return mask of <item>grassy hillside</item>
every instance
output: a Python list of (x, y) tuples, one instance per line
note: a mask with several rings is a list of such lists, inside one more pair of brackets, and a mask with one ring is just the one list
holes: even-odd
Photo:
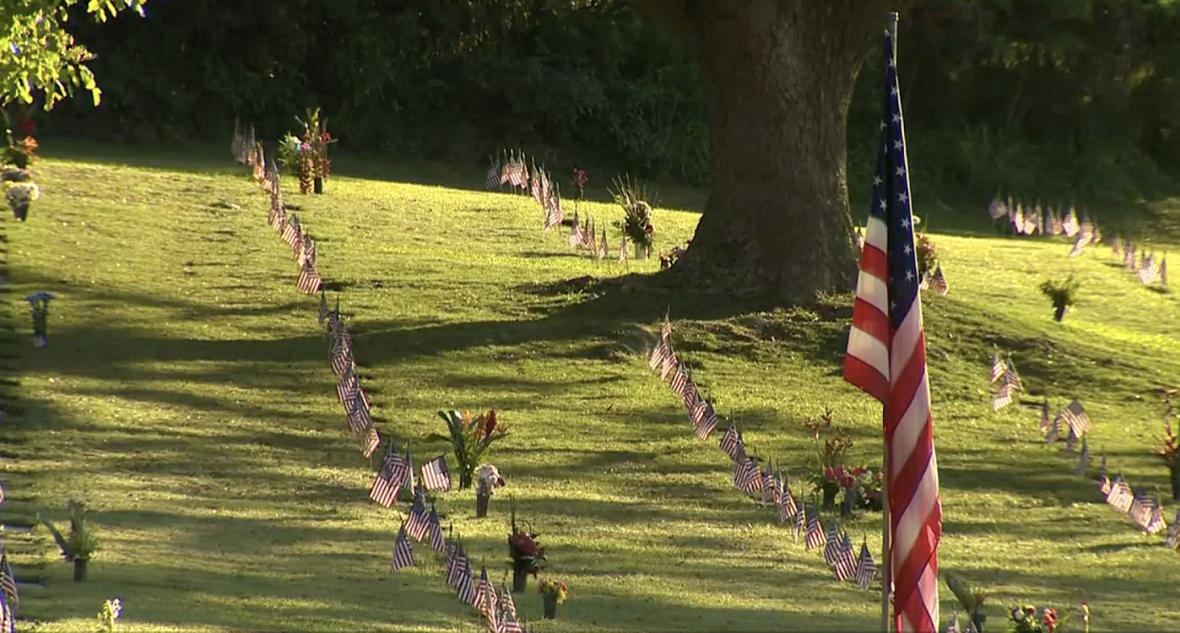
[[(228, 160), (104, 151), (48, 158), (37, 166), (44, 195), (23, 225), (7, 220), (9, 259), (3, 306), (17, 329), (10, 337), (20, 396), (4, 417), (1, 477), (9, 493), (0, 520), (17, 524), (41, 508), (60, 521), (69, 496), (88, 499), (104, 543), (87, 583), (74, 583), (43, 537), (13, 554), (17, 577), (47, 583), (22, 586), (22, 628), (37, 620), (39, 632), (89, 629), (103, 598), (124, 598), (124, 630), (477, 630), (483, 623), (446, 591), (441, 558), (417, 546), (420, 568), (387, 572), (400, 515), (367, 500), (372, 473), (346, 429), (313, 299), (297, 293), (290, 250), (265, 225), (267, 197)], [(480, 169), (366, 164), (344, 165), (323, 196), (286, 195), (318, 242), (320, 268), (351, 324), (359, 364), (383, 433), (409, 443), (418, 461), (444, 449), (422, 439), (442, 428), (437, 409), (495, 407), (512, 432), (490, 455), (509, 482), (485, 520), (475, 520), (472, 493), (440, 494), (437, 509), (497, 583), (505, 574), (508, 495), (549, 548), (551, 573), (570, 582), (571, 595), (556, 622), (538, 623), (537, 631), (680, 630), (866, 630), (879, 622), (879, 594), (833, 581), (820, 556), (793, 542), (790, 531), (733, 489), (726, 456), (692, 436), (678, 400), (645, 367), (645, 335), (670, 305), (677, 347), (703, 391), (743, 421), (747, 443), (789, 467), (797, 493), (815, 454), (801, 421), (830, 407), (856, 438), (853, 463), (877, 464), (880, 458), (879, 407), (839, 378), (851, 299), (828, 298), (815, 308), (771, 311), (648, 283), (658, 262), (596, 263), (569, 250), (565, 236), (541, 233), (541, 214), (530, 199), (455, 187), (482, 184)], [(1167, 470), (1153, 453), (1161, 430), (1156, 387), (1174, 386), (1180, 365), (1180, 298), (1145, 288), (1113, 262), (1107, 246), (1070, 261), (1065, 242), (980, 237), (942, 208), (935, 229), (952, 294), (924, 301), (945, 522), (940, 564), (988, 590), (993, 631), (1016, 600), (1074, 609), (1085, 590), (1091, 600), (1095, 631), (1162, 630), (1180, 618), (1174, 598), (1180, 559), (1104, 505), (1093, 482), (1073, 476), (1074, 460), (1044, 446), (1036, 429), (1042, 393), (1060, 407), (1077, 395), (1096, 422), (1090, 443), (1134, 484), (1167, 488)], [(1030, 392), (1023, 406), (992, 415), (987, 377), (993, 345), (1011, 352)], [(1083, 303), (1059, 325), (1037, 287), (1044, 278), (1071, 272), (1084, 278)], [(659, 250), (689, 239), (698, 216), (695, 211), (660, 208), (655, 217)], [(50, 347), (33, 350), (24, 294), (51, 291)], [(879, 514), (849, 523), (850, 534), (880, 550)], [(540, 621), (541, 599), (532, 593), (516, 597), (524, 618)], [(599, 223), (622, 218), (615, 206), (584, 203)], [(667, 192), (668, 205), (700, 204), (699, 192)], [(1157, 232), (1157, 251), (1180, 242)], [(610, 175), (590, 174), (599, 196)], [(953, 603), (943, 590), (944, 620)]]

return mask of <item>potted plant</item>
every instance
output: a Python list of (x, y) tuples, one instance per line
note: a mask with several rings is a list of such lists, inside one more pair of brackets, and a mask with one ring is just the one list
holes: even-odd
[(4, 181), (5, 199), (13, 213), (16, 220), (23, 222), (27, 219), (28, 210), (31, 203), (39, 198), (40, 193), (39, 188), (35, 183), (11, 180)]
[(618, 204), (623, 208), (625, 215), (621, 227), (622, 231), (635, 247), (635, 259), (646, 259), (650, 254), (653, 242), (654, 228), (652, 221), (652, 205), (647, 201), (649, 197), (646, 188), (641, 188), (632, 183), (629, 177), (623, 178), (616, 177), (614, 181), (615, 189), (611, 192)]
[(986, 593), (979, 590), (973, 590), (962, 580), (952, 575), (948, 574), (946, 578), (946, 583), (959, 603), (970, 617), (973, 625), (978, 633), (983, 633), (986, 620), (986, 615), (982, 613), (982, 608), (986, 598)]
[(568, 593), (568, 587), (565, 582), (551, 578), (545, 578), (540, 581), (539, 586), (539, 593), (542, 595), (544, 603), (544, 619), (556, 619), (557, 605), (564, 602)]
[(461, 413), (454, 410), (447, 412), (440, 411), (439, 416), (447, 423), (448, 435), (433, 433), (426, 439), (444, 441), (450, 444), (458, 464), (459, 482), (459, 489), (463, 490), (471, 487), (477, 466), (494, 442), (506, 436), (508, 432), (507, 427), (499, 424), (495, 410), (491, 409), (486, 415), (482, 414), (475, 419), (468, 410)]
[(1172, 495), (1173, 501), (1180, 501), (1180, 464), (1177, 463), (1177, 449), (1178, 439), (1171, 424), (1171, 420), (1166, 420), (1165, 434), (1161, 448), (1157, 451), (1169, 469)]
[(74, 580), (81, 582), (87, 579), (89, 561), (98, 548), (99, 542), (92, 529), (86, 525), (86, 510), (82, 503), (72, 500), (67, 503), (70, 516), (70, 529), (69, 538), (64, 538), (51, 522), (38, 513), (38, 518), (50, 531), (64, 558), (74, 563)]
[(300, 176), (302, 192), (306, 193), (304, 183), (310, 177), (313, 183), (313, 191), (317, 194), (323, 194), (323, 181), (330, 175), (330, 161), (328, 157), (328, 145), (336, 141), (326, 130), (326, 119), (321, 119), (321, 113), (319, 108), (307, 110), (306, 119), (296, 119), (303, 129), (301, 151), (302, 162)]
[(502, 487), (505, 483), (498, 470), (494, 465), (486, 464), (481, 465), (476, 477), (476, 512), (477, 518), (486, 517), (491, 496), (495, 494), (497, 488)]
[(1055, 309), (1055, 321), (1062, 322), (1066, 310), (1078, 303), (1077, 293), (1080, 287), (1080, 282), (1072, 274), (1064, 280), (1046, 280), (1040, 286), (1041, 292), (1050, 298)]
[(527, 579), (530, 574), (535, 577), (543, 568), (542, 562), (546, 560), (545, 555), (545, 548), (540, 546), (536, 541), (537, 534), (519, 530), (517, 526), (515, 504), (511, 512), (511, 532), (508, 538), (508, 546), (513, 572), (513, 593), (519, 593), (525, 591), (527, 587)]
[(818, 422), (809, 417), (804, 422), (805, 427), (810, 431), (815, 445), (818, 465), (818, 469), (812, 473), (811, 480), (814, 488), (822, 494), (822, 508), (829, 509), (835, 507), (835, 500), (842, 487), (834, 476), (838, 467), (843, 471), (843, 460), (852, 446), (852, 440), (843, 429), (832, 425), (832, 410), (827, 409)]

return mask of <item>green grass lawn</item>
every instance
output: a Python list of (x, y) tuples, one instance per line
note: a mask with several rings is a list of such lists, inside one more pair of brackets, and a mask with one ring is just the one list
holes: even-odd
[[(124, 598), (123, 630), (476, 630), (484, 626), (444, 585), (442, 557), (416, 545), (419, 568), (388, 573), (399, 514), (368, 501), (372, 472), (346, 428), (313, 299), (297, 292), (291, 250), (266, 226), (267, 198), (229, 159), (105, 150), (51, 156), (36, 166), (43, 193), (24, 225), (6, 219), (9, 281), (4, 294), (19, 390), (3, 421), (2, 477), (10, 497), (0, 510), (6, 524), (28, 520), (38, 508), (62, 521), (67, 497), (86, 498), (104, 542), (87, 583), (74, 583), (45, 538), (10, 537), (17, 577), (47, 582), (22, 586), (21, 629), (89, 630), (104, 598)], [(443, 523), (462, 535), (477, 572), (483, 563), (498, 583), (506, 574), (509, 495), (549, 549), (551, 574), (568, 581), (572, 592), (555, 622), (540, 622), (541, 600), (534, 592), (517, 596), (518, 609), (542, 631), (683, 630), (869, 630), (879, 623), (879, 594), (833, 581), (820, 556), (793, 542), (790, 530), (734, 490), (726, 456), (692, 435), (678, 400), (645, 367), (645, 335), (671, 306), (675, 342), (702, 390), (742, 421), (748, 445), (790, 467), (797, 493), (815, 456), (801, 421), (830, 407), (856, 438), (854, 463), (876, 464), (881, 453), (879, 405), (840, 379), (850, 297), (830, 298), (815, 309), (771, 310), (649, 284), (659, 262), (597, 263), (568, 249), (565, 232), (542, 234), (542, 214), (528, 198), (479, 191), (483, 169), (341, 162), (324, 196), (299, 196), (289, 180), (284, 190), (318, 244), (320, 269), (350, 322), (359, 366), (383, 434), (410, 444), (418, 463), (444, 449), (423, 439), (441, 428), (440, 408), (496, 409), (512, 432), (490, 455), (508, 481), (487, 519), (476, 521), (471, 491), (438, 494)], [(1018, 600), (1075, 610), (1084, 590), (1091, 600), (1095, 631), (1164, 630), (1176, 626), (1180, 559), (1105, 505), (1092, 481), (1073, 476), (1074, 459), (1044, 446), (1037, 430), (1042, 393), (1059, 408), (1077, 395), (1095, 420), (1090, 446), (1134, 484), (1167, 489), (1167, 470), (1153, 453), (1162, 430), (1155, 387), (1175, 386), (1180, 363), (1180, 301), (1175, 293), (1149, 290), (1115, 264), (1106, 245), (1071, 261), (1065, 241), (972, 236), (940, 208), (938, 241), (952, 292), (925, 300), (932, 395), (945, 520), (940, 565), (989, 591), (991, 631)], [(1011, 351), (1028, 389), (1024, 404), (992, 415), (988, 375), (993, 346)], [(1083, 303), (1059, 325), (1037, 287), (1043, 279), (1071, 272), (1083, 277)], [(657, 250), (688, 240), (699, 216), (693, 209), (657, 209)], [(52, 292), (48, 348), (33, 349), (24, 294)], [(853, 540), (880, 548), (879, 514), (848, 523)], [(581, 205), (599, 222), (621, 219), (621, 210), (598, 201)], [(1157, 250), (1180, 246), (1174, 234), (1141, 229)], [(700, 192), (668, 190), (669, 205), (699, 205)], [(609, 175), (590, 174), (599, 201)], [(944, 622), (953, 602), (943, 589)]]

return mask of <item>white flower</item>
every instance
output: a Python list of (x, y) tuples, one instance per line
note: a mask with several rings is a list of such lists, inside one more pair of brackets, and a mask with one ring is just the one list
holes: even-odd
[(38, 199), (40, 193), (38, 186), (34, 183), (16, 183), (8, 182), (6, 185), (6, 198), (8, 203), (14, 207), (23, 202), (26, 203)]

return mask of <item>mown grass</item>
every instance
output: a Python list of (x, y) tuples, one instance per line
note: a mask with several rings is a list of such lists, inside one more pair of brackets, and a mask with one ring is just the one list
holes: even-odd
[[(3, 479), (11, 498), (0, 510), (6, 524), (26, 520), (41, 507), (60, 520), (67, 497), (84, 496), (104, 539), (88, 583), (74, 583), (44, 544), (13, 553), (18, 576), (47, 584), (22, 586), (22, 626), (48, 632), (87, 629), (103, 598), (123, 596), (125, 630), (474, 630), (483, 624), (446, 591), (440, 558), (417, 546), (420, 568), (387, 573), (399, 515), (367, 500), (372, 472), (346, 431), (312, 298), (298, 294), (289, 249), (265, 226), (266, 198), (227, 158), (107, 150), (51, 157), (37, 166), (44, 193), (25, 225), (6, 221), (10, 247), (5, 307), (11, 318), (20, 400), (5, 415)], [(571, 598), (539, 631), (678, 630), (868, 630), (879, 622), (879, 594), (832, 581), (819, 556), (792, 542), (789, 530), (733, 490), (724, 454), (692, 437), (678, 403), (643, 364), (645, 333), (670, 305), (678, 348), (703, 390), (740, 418), (749, 444), (791, 468), (797, 492), (814, 457), (800, 420), (831, 407), (856, 438), (855, 463), (880, 461), (879, 407), (839, 378), (850, 298), (827, 298), (813, 309), (771, 310), (649, 283), (658, 262), (596, 263), (571, 251), (559, 235), (543, 235), (540, 212), (525, 198), (481, 192), (482, 170), (344, 161), (322, 197), (286, 195), (318, 242), (321, 269), (351, 324), (359, 364), (382, 430), (424, 458), (443, 450), (421, 439), (440, 428), (439, 408), (497, 408), (512, 433), (491, 455), (509, 482), (486, 520), (476, 520), (469, 492), (438, 495), (438, 510), (497, 582), (505, 573), (508, 495), (549, 549), (551, 573), (570, 582)], [(1153, 453), (1160, 430), (1157, 387), (1174, 386), (1180, 363), (1177, 294), (1143, 288), (1101, 249), (1069, 261), (1064, 242), (972, 236), (973, 216), (938, 211), (950, 234), (936, 235), (953, 293), (924, 302), (945, 521), (941, 565), (990, 591), (992, 629), (1017, 600), (1073, 609), (1086, 591), (1097, 631), (1166, 630), (1180, 615), (1173, 599), (1180, 559), (1104, 505), (1093, 484), (1072, 475), (1074, 460), (1042, 446), (1031, 405), (992, 415), (987, 377), (993, 345), (1012, 352), (1035, 406), (1046, 393), (1059, 408), (1076, 394), (1096, 421), (1090, 444), (1135, 484), (1167, 489), (1166, 469)], [(1083, 303), (1060, 325), (1036, 287), (1046, 277), (1070, 272), (1084, 277)], [(50, 348), (32, 349), (24, 294), (51, 291)], [(661, 250), (690, 238), (698, 216), (692, 210), (659, 209), (655, 218)], [(879, 514), (849, 524), (853, 538), (879, 548)], [(540, 621), (540, 598), (532, 593), (516, 597), (525, 618)], [(583, 203), (599, 223), (622, 215), (608, 204)], [(671, 201), (700, 201), (699, 192), (672, 192)], [(953, 603), (943, 591), (944, 618)], [(591, 173), (599, 189), (610, 179)]]

